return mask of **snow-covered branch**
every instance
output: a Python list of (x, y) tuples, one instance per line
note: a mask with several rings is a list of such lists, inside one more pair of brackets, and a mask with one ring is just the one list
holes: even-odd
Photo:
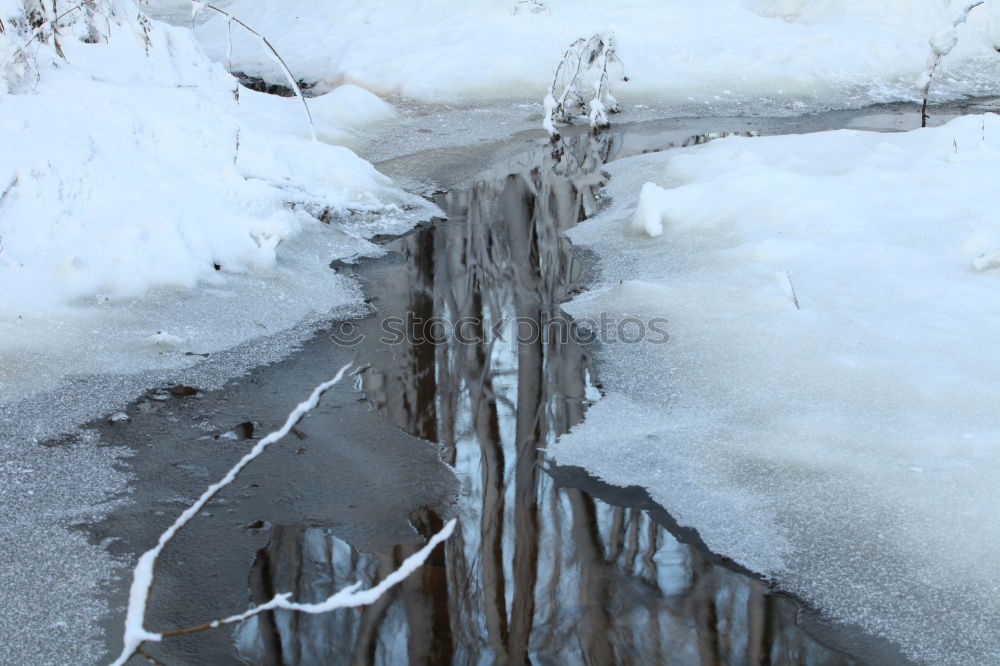
[(185, 635), (243, 621), (261, 613), (273, 610), (283, 610), (316, 614), (320, 614), (343, 608), (349, 608), (372, 604), (390, 589), (400, 583), (423, 564), (437, 546), (449, 538), (453, 532), (457, 523), (456, 519), (451, 519), (440, 531), (432, 537), (424, 547), (404, 560), (398, 568), (387, 576), (376, 586), (365, 590), (360, 590), (361, 582), (350, 585), (318, 603), (299, 603), (291, 601), (292, 593), (281, 593), (265, 603), (238, 614), (192, 627), (162, 632), (162, 636)]
[(958, 41), (957, 27), (966, 22), (971, 11), (984, 3), (984, 0), (972, 0), (965, 4), (950, 26), (933, 35), (929, 41), (931, 51), (928, 57), (927, 67), (918, 80), (918, 86), (922, 94), (921, 117), (921, 127), (926, 127), (929, 92), (932, 80), (943, 57), (950, 53)]
[(421, 549), (406, 559), (399, 568), (387, 576), (376, 586), (366, 590), (360, 590), (361, 582), (351, 585), (318, 603), (298, 603), (291, 600), (291, 593), (280, 593), (266, 603), (235, 615), (190, 627), (155, 633), (145, 628), (145, 614), (154, 577), (154, 567), (164, 548), (181, 529), (220, 491), (234, 481), (241, 471), (264, 452), (267, 447), (285, 437), (306, 414), (316, 407), (322, 395), (330, 388), (340, 382), (352, 364), (348, 364), (341, 368), (334, 378), (316, 387), (308, 399), (299, 404), (290, 414), (281, 428), (262, 439), (229, 470), (221, 480), (212, 485), (161, 534), (156, 545), (140, 557), (134, 570), (125, 622), (123, 650), (111, 666), (122, 666), (148, 642), (160, 642), (164, 637), (189, 634), (239, 622), (264, 612), (278, 609), (315, 614), (323, 613), (342, 608), (355, 607), (372, 603), (422, 565), (436, 547), (450, 536), (455, 528), (456, 520), (452, 520)]
[(213, 5), (204, 3), (197, 0), (191, 4), (194, 16), (204, 8), (215, 12), (225, 17), (230, 24), (236, 23), (253, 35), (266, 49), (269, 55), (280, 68), (294, 93), (301, 103), (305, 111), (309, 126), (311, 138), (315, 143), (317, 139), (316, 130), (312, 115), (298, 82), (285, 61), (267, 39), (260, 33), (235, 16)]
[[(615, 53), (613, 34), (598, 33), (589, 39), (578, 39), (564, 52), (563, 57), (556, 70), (543, 102), (544, 110), (543, 127), (553, 139), (558, 137), (557, 123), (567, 124), (579, 117), (588, 117), (592, 128), (597, 129), (609, 126), (608, 113), (618, 113), (620, 108), (610, 89), (609, 67), (617, 65), (620, 69), (622, 63)], [(583, 94), (589, 87), (590, 101)], [(628, 80), (622, 74), (622, 80)]]
[[(154, 575), (154, 568), (158, 558), (167, 544), (219, 492), (234, 481), (240, 472), (265, 451), (267, 447), (285, 437), (307, 412), (316, 407), (321, 396), (330, 388), (340, 382), (352, 364), (348, 364), (341, 368), (334, 378), (316, 387), (308, 399), (299, 404), (290, 414), (281, 428), (262, 439), (228, 471), (221, 480), (212, 485), (161, 534), (156, 545), (140, 557), (134, 570), (125, 622), (125, 631), (122, 652), (111, 666), (120, 666), (125, 664), (144, 642), (159, 642), (165, 634), (151, 632), (144, 627), (146, 610)], [(371, 597), (357, 591), (356, 586), (335, 595), (327, 603), (358, 605)], [(324, 605), (293, 604), (286, 595), (280, 595), (270, 602), (273, 608), (286, 608), (308, 612), (324, 612), (320, 610), (305, 610), (309, 608), (320, 608)], [(387, 589), (378, 586), (367, 593)], [(235, 617), (218, 622), (223, 625), (228, 620), (236, 621)], [(207, 629), (219, 624), (208, 623)], [(412, 563), (412, 568), (419, 566), (418, 562)], [(445, 527), (449, 534), (452, 527)], [(389, 586), (399, 581), (394, 579)], [(402, 571), (411, 560), (407, 560)], [(249, 614), (260, 611), (256, 609)]]

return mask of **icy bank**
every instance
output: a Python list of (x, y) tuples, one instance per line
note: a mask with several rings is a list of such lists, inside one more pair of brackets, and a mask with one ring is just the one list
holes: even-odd
[[(613, 30), (630, 81), (615, 87), (616, 96), (631, 101), (670, 100), (681, 106), (733, 109), (747, 103), (797, 108), (855, 105), (917, 97), (917, 79), (927, 60), (929, 37), (949, 25), (958, 8), (937, 0), (792, 0), (776, 3), (753, 0), (722, 0), (706, 3), (668, 2), (657, 0), (544, 0), (542, 11), (531, 12), (530, 3), (496, 0), (456, 3), (446, 0), (386, 0), (378, 3), (236, 0), (227, 6), (234, 14), (263, 29), (300, 77), (329, 86), (351, 81), (381, 94), (395, 94), (438, 103), (517, 96), (540, 100), (564, 49), (575, 39)], [(1000, 43), (996, 27), (1000, 9), (988, 3), (974, 11), (955, 51), (946, 58), (934, 91), (943, 96), (996, 93), (1000, 58), (992, 47)], [(236, 37), (234, 67), (279, 83), (282, 77), (271, 62), (243, 36)], [(226, 57), (226, 21), (212, 18), (197, 33), (215, 59)]]
[(642, 484), (683, 524), (698, 528), (710, 548), (769, 576), (831, 614), (898, 641), (910, 654), (934, 664), (988, 664), (1000, 659), (1000, 604), (996, 576), (1000, 566), (1000, 488), (1000, 229), (996, 183), (1000, 175), (1000, 117), (989, 115), (960, 118), (938, 128), (891, 135), (847, 130), (797, 136), (723, 139), (698, 147), (633, 158), (611, 165), (611, 209), (572, 231), (573, 240), (599, 253), (603, 287), (569, 305), (574, 316), (661, 316), (670, 319), (668, 344), (609, 344), (598, 354), (599, 372), (608, 396), (589, 411), (586, 422), (552, 448), (558, 462), (583, 466), (614, 484)]
[[(9, 65), (2, 80), (11, 93), (0, 95), (0, 280), (0, 403), (48, 387), (65, 374), (120, 373), (193, 361), (182, 354), (217, 351), (361, 300), (354, 285), (327, 268), (332, 259), (379, 252), (368, 240), (373, 234), (403, 231), (430, 211), (421, 200), (406, 194), (347, 148), (309, 142), (309, 125), (298, 101), (241, 90), (220, 64), (208, 61), (189, 30), (145, 21), (128, 2), (116, 11), (101, 44), (89, 44), (77, 39), (81, 20), (61, 29), (64, 60), (47, 44), (30, 44), (31, 60), (16, 55), (29, 34), (15, 2), (7, 10), (0, 54)], [(343, 86), (311, 101), (318, 136), (342, 144), (367, 124), (393, 119), (392, 107), (357, 86)]]

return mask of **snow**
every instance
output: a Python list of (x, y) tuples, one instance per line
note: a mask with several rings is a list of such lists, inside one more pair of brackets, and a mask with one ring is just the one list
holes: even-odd
[(957, 45), (958, 39), (958, 35), (957, 30), (950, 28), (933, 36), (929, 41), (931, 48), (936, 55), (941, 56), (947, 55)]
[(431, 537), (425, 545), (404, 560), (399, 567), (387, 575), (376, 585), (369, 589), (361, 590), (361, 581), (350, 585), (317, 603), (297, 603), (291, 601), (292, 593), (278, 593), (271, 600), (242, 613), (212, 622), (213, 627), (241, 622), (267, 611), (278, 609), (315, 614), (327, 613), (337, 609), (350, 608), (373, 604), (389, 590), (397, 585), (422, 566), (436, 548), (453, 534), (458, 520), (453, 518), (446, 522), (442, 529)]
[[(561, 56), (574, 40), (612, 31), (630, 82), (611, 82), (615, 96), (628, 102), (673, 101), (677, 106), (706, 105), (716, 110), (745, 108), (747, 103), (781, 105), (794, 110), (918, 98), (917, 80), (927, 61), (931, 36), (949, 28), (962, 7), (937, 0), (720, 0), (708, 3), (664, 2), (649, 0), (545, 0), (546, 12), (515, 11), (517, 3), (492, 0), (458, 3), (447, 0), (386, 0), (375, 3), (297, 0), (276, 3), (265, 0), (233, 0), (225, 8), (267, 36), (298, 78), (328, 87), (350, 81), (376, 93), (440, 103), (520, 97), (541, 101)], [(973, 9), (968, 24), (958, 28), (959, 43), (945, 61), (933, 94), (944, 97), (997, 92), (998, 56), (992, 47), (1000, 42), (995, 2)], [(282, 76), (263, 50), (247, 37), (234, 34), (233, 65), (238, 70), (281, 84)], [(210, 53), (217, 61), (226, 58), (226, 21), (213, 17), (196, 31)]]
[(669, 202), (669, 195), (667, 191), (653, 183), (645, 183), (640, 192), (637, 208), (632, 220), (632, 228), (636, 231), (641, 231), (651, 236), (660, 236), (663, 232), (663, 222)]
[[(161, 366), (160, 351), (213, 352), (361, 300), (356, 286), (327, 268), (333, 259), (381, 252), (367, 240), (377, 234), (403, 231), (434, 209), (404, 192), (345, 147), (309, 142), (309, 126), (299, 101), (242, 90), (237, 104), (234, 79), (206, 58), (189, 30), (152, 22), (148, 54), (141, 34), (131, 21), (113, 22), (107, 44), (93, 45), (63, 37), (68, 64), (40, 53), (38, 81), (16, 82), (24, 94), (0, 95), (0, 244), (0, 363), (11, 370), (0, 381), (0, 402), (52, 387), (52, 377), (38, 377), (31, 367), (63, 365), (62, 374), (136, 371)], [(311, 101), (322, 140), (347, 143), (372, 124), (392, 120), (391, 106), (357, 86), (343, 86)], [(83, 359), (66, 341), (103, 348), (98, 330), (113, 327), (114, 350)], [(229, 326), (231, 320), (259, 310), (253, 324)], [(7, 46), (16, 39), (14, 19), (5, 17)], [(180, 301), (187, 303), (173, 319), (161, 316)], [(124, 347), (134, 348), (131, 356), (116, 353)]]
[(608, 344), (598, 352), (598, 373), (607, 395), (572, 433), (549, 449), (559, 463), (583, 466), (613, 484), (641, 484), (683, 524), (696, 528), (712, 550), (766, 575), (831, 615), (896, 641), (915, 658), (938, 664), (988, 664), (1000, 660), (999, 522), (1000, 434), (1000, 231), (995, 183), (1000, 176), (1000, 116), (965, 116), (937, 128), (892, 134), (848, 130), (766, 138), (725, 138), (692, 148), (636, 157), (611, 165), (610, 209), (571, 231), (574, 243), (592, 248), (600, 258), (600, 286), (567, 306), (575, 317), (667, 317), (671, 339), (667, 344)]

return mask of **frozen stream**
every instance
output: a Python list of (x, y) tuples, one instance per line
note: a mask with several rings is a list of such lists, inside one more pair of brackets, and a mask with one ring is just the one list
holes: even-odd
[[(371, 307), (370, 316), (333, 323), (290, 356), (222, 389), (189, 396), (149, 396), (131, 408), (129, 423), (99, 426), (103, 442), (136, 448), (129, 464), (135, 481), (133, 501), (88, 528), (96, 539), (114, 538), (112, 552), (132, 559), (199, 488), (222, 472), (248, 445), (225, 434), (244, 421), (269, 431), (298, 398), (351, 357), (359, 359), (354, 387), (339, 387), (290, 439), (269, 453), (209, 514), (167, 550), (151, 604), (151, 627), (186, 626), (227, 614), (285, 591), (309, 602), (353, 581), (375, 582), (452, 516), (459, 516), (461, 529), (418, 574), (372, 608), (320, 616), (268, 613), (235, 629), (170, 639), (149, 650), (167, 664), (498, 663), (715, 663), (906, 664), (895, 647), (836, 623), (709, 552), (640, 489), (608, 487), (581, 470), (547, 464), (543, 449), (581, 420), (601, 391), (588, 362), (591, 343), (573, 336), (559, 304), (587, 284), (586, 262), (561, 234), (597, 209), (602, 164), (617, 158), (709, 138), (693, 131), (806, 131), (839, 124), (893, 129), (908, 118), (892, 107), (870, 114), (848, 113), (781, 120), (712, 119), (639, 122), (600, 137), (572, 136), (553, 149), (524, 134), (515, 142), (472, 149), (441, 146), (383, 162), (380, 168), (432, 196), (448, 217), (385, 243), (386, 257), (336, 269), (361, 279)], [(431, 113), (410, 118), (432, 133), (467, 118)], [(538, 338), (500, 323), (517, 320), (550, 333)], [(109, 650), (119, 641), (116, 618), (108, 624)], [(121, 603), (123, 586), (111, 587), (112, 603)]]
[[(288, 618), (230, 633), (205, 634), (166, 645), (166, 663), (224, 663), (242, 658), (266, 663), (278, 643), (293, 651), (286, 663), (315, 663), (309, 646), (343, 655), (367, 639), (383, 658), (418, 648), (407, 640), (409, 617), (430, 618), (421, 608), (446, 609), (454, 661), (527, 651), (539, 659), (562, 650), (612, 650), (623, 659), (686, 647), (697, 664), (703, 651), (722, 663), (765, 647), (819, 661), (848, 659), (824, 644), (851, 644), (870, 663), (892, 663), (894, 650), (813, 622), (798, 604), (709, 556), (638, 490), (603, 487), (578, 470), (550, 469), (536, 451), (578, 421), (599, 392), (589, 375), (586, 349), (569, 345), (533, 350), (495, 344), (486, 349), (383, 346), (371, 337), (356, 350), (337, 346), (328, 339), (336, 325), (313, 321), (156, 373), (62, 377), (55, 368), (38, 364), (30, 371), (59, 383), (58, 391), (0, 404), (5, 481), (0, 512), (4, 561), (18, 563), (0, 571), (9, 609), (0, 619), (1, 663), (93, 663), (118, 643), (124, 581), (102, 584), (123, 561), (130, 565), (172, 516), (244, 451), (247, 443), (213, 438), (247, 421), (269, 430), (305, 393), (357, 353), (364, 368), (356, 391), (345, 385), (300, 430), (304, 438), (285, 442), (167, 552), (154, 595), (153, 627), (178, 625), (243, 608), (271, 584), (307, 595), (355, 576), (368, 577), (421, 542), (411, 524), (427, 529), (456, 511), (463, 521), (462, 536), (449, 545), (437, 582), (417, 581), (399, 593), (376, 628), (344, 615), (301, 623)], [(565, 154), (586, 156), (582, 169), (538, 170), (552, 155), (525, 153), (539, 142), (537, 105), (515, 104), (488, 109), (406, 108), (398, 124), (357, 142), (356, 151), (415, 192), (437, 196), (450, 219), (387, 244), (388, 258), (341, 270), (362, 278), (376, 315), (353, 323), (363, 328), (377, 326), (378, 318), (418, 308), (451, 317), (460, 298), (485, 312), (554, 312), (566, 295), (588, 283), (581, 261), (559, 237), (592, 199), (599, 161), (682, 143), (700, 132), (800, 132), (847, 126), (894, 130), (913, 124), (913, 108), (889, 107), (788, 118), (657, 118), (658, 109), (631, 110), (604, 145), (571, 144)], [(581, 647), (572, 632), (610, 622), (605, 645)], [(524, 202), (540, 186), (560, 204), (535, 217)], [(537, 229), (528, 249), (510, 244), (509, 225)], [(201, 389), (193, 398), (164, 395), (157, 390), (180, 384)], [(131, 422), (109, 425), (103, 419), (127, 404)], [(649, 618), (661, 611), (665, 624), (654, 641)], [(626, 637), (618, 627), (645, 627)]]

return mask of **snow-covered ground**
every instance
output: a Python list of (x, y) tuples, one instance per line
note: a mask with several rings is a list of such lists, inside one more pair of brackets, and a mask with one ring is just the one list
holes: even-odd
[(1000, 660), (1000, 519), (1000, 393), (1000, 205), (995, 184), (1000, 176), (1000, 117), (990, 114), (959, 118), (941, 127), (896, 134), (844, 130), (795, 136), (720, 139), (703, 146), (633, 158), (611, 165), (610, 209), (570, 232), (574, 241), (598, 252), (602, 285), (567, 308), (577, 317), (664, 317), (672, 339), (667, 344), (607, 344), (598, 354), (599, 374), (608, 395), (588, 412), (587, 421), (551, 449), (559, 463), (581, 465), (614, 484), (643, 484), (684, 525), (696, 527), (710, 548), (771, 577), (827, 612), (895, 640), (915, 657), (937, 664), (993, 664)]
[[(188, 30), (149, 22), (147, 45), (133, 8), (111, 24), (107, 43), (95, 45), (64, 37), (65, 62), (42, 51), (37, 77), (15, 63), (7, 77), (15, 93), (2, 96), (0, 172), (0, 331), (0, 361), (7, 370), (0, 380), (0, 402), (52, 385), (50, 373), (38, 373), (38, 367), (57, 368), (56, 375), (136, 369), (174, 363), (186, 351), (205, 353), (232, 346), (265, 331), (288, 328), (306, 316), (358, 301), (357, 289), (326, 267), (333, 259), (378, 251), (367, 239), (374, 234), (404, 230), (428, 210), (420, 200), (404, 193), (346, 148), (309, 142), (309, 125), (298, 101), (241, 90), (239, 102), (234, 98), (235, 82), (219, 64), (208, 61)], [(344, 86), (310, 101), (320, 139), (344, 142), (362, 125), (393, 118), (390, 106), (356, 86)], [(8, 15), (10, 45), (23, 40)], [(176, 305), (188, 299), (195, 317), (185, 317)]]
[[(382, 0), (378, 2), (234, 0), (225, 4), (230, 12), (265, 32), (299, 77), (328, 87), (351, 81), (377, 93), (445, 103), (518, 97), (540, 101), (564, 49), (575, 39), (613, 30), (629, 82), (614, 85), (615, 96), (630, 102), (670, 101), (676, 108), (703, 111), (759, 110), (776, 106), (792, 111), (917, 98), (917, 78), (928, 58), (928, 38), (950, 24), (961, 4), (934, 0), (717, 0), (699, 3), (670, 0), (544, 0), (541, 11), (513, 0)], [(1000, 61), (993, 47), (1000, 44), (1000, 7), (988, 3), (974, 10), (955, 50), (946, 58), (932, 92), (940, 96), (996, 93)], [(235, 34), (233, 60), (235, 69), (281, 83), (280, 71), (247, 37)], [(197, 30), (200, 39), (217, 60), (226, 57), (226, 20), (213, 17)], [(153, 4), (170, 4), (171, 0), (148, 0)]]

